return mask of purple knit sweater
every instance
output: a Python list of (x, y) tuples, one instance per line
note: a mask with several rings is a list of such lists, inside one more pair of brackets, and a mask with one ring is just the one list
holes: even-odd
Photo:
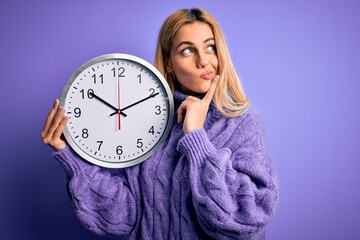
[[(259, 114), (251, 107), (242, 116), (235, 118), (229, 118), (221, 115), (211, 103), (204, 127), (184, 135), (181, 125), (174, 121), (169, 138), (153, 156), (139, 165), (123, 169), (107, 169), (93, 165), (81, 159), (68, 147), (53, 154), (64, 168), (69, 178), (69, 193), (79, 219), (89, 229), (99, 234), (128, 234), (130, 239), (248, 239), (265, 239), (265, 226), (274, 214), (278, 199), (277, 176), (273, 169), (262, 122)], [(175, 92), (176, 107), (185, 99), (186, 95)]]

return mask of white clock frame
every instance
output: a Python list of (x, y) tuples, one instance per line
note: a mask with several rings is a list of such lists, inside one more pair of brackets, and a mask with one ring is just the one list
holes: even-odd
[[(150, 157), (161, 145), (166, 139), (170, 132), (174, 116), (174, 105), (172, 93), (165, 79), (159, 71), (152, 65), (146, 61), (138, 57), (132, 55), (119, 53), (115, 53), (111, 54), (107, 54), (96, 57), (88, 61), (78, 68), (71, 76), (64, 87), (60, 100), (60, 105), (66, 108), (67, 115), (69, 116), (69, 122), (63, 133), (68, 143), (77, 154), (86, 160), (96, 165), (111, 168), (120, 168), (129, 167), (141, 163)], [(161, 108), (160, 112), (165, 112), (162, 125), (166, 125), (161, 130), (157, 131), (158, 136), (153, 140), (153, 144), (149, 142), (147, 149), (138, 148), (142, 150), (136, 154), (133, 152), (133, 157), (129, 155), (121, 160), (118, 150), (123, 152), (122, 145), (120, 149), (116, 148), (117, 155), (101, 155), (100, 147), (103, 141), (99, 141), (98, 151), (91, 149), (84, 149), (90, 147), (85, 144), (77, 142), (79, 141), (74, 138), (79, 135), (79, 131), (72, 122), (71, 118), (75, 119), (75, 108), (71, 105), (73, 101), (80, 101), (75, 99), (70, 99), (71, 96), (76, 96), (73, 94), (79, 94), (79, 89), (83, 86), (80, 84), (90, 84), (85, 81), (91, 81), (91, 76), (88, 74), (96, 73), (101, 62), (103, 67), (105, 63), (116, 62), (118, 67), (120, 62), (125, 63), (135, 64), (137, 69), (141, 67), (141, 72), (148, 73), (147, 84), (154, 87), (152, 90), (157, 89), (161, 89), (155, 94), (151, 93), (147, 99), (149, 99), (138, 104), (141, 105), (151, 101), (158, 95), (164, 103)], [(127, 115), (123, 112), (120, 113), (120, 102), (117, 108), (118, 112), (106, 107), (106, 111), (113, 111), (109, 118), (114, 117), (111, 115), (116, 115), (119, 120), (119, 127), (121, 130), (120, 123), (120, 114)], [(85, 99), (86, 95), (90, 99), (94, 98), (94, 91), (89, 92), (90, 88), (86, 94), (85, 90)], [(105, 129), (105, 134), (111, 131), (104, 122), (99, 124)], [(116, 77), (114, 69), (114, 77), (119, 79), (117, 84), (120, 86), (120, 78), (119, 69)], [(116, 141), (115, 137), (113, 133), (109, 133), (110, 139), (106, 140)], [(98, 105), (97, 99), (89, 100), (92, 104)], [(104, 114), (93, 114), (93, 118), (99, 118)], [(143, 116), (139, 109), (138, 112), (139, 117), (143, 117), (145, 121), (147, 116)], [(79, 118), (84, 110), (78, 108)], [(124, 131), (129, 137), (134, 133)], [(121, 81), (131, 81), (125, 77)], [(89, 105), (84, 107), (88, 109), (93, 107)], [(83, 88), (82, 97), (84, 100), (84, 90)], [(111, 87), (111, 85), (104, 87), (104, 89)], [(122, 95), (128, 90), (123, 90)], [(100, 121), (106, 121), (103, 117)], [(93, 79), (96, 80), (96, 74), (95, 74)], [(110, 102), (113, 103), (114, 99), (112, 98)], [(82, 142), (87, 142), (84, 138)], [(141, 82), (141, 76), (138, 81)], [(129, 100), (130, 102), (134, 102), (134, 100)], [(126, 109), (133, 106), (127, 106)], [(126, 96), (130, 96), (128, 92)], [(141, 98), (137, 95), (137, 99)], [(140, 141), (141, 145), (145, 145)], [(97, 131), (101, 131), (98, 128)]]

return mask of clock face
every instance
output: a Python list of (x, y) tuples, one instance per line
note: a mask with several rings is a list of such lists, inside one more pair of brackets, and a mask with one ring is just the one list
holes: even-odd
[(171, 128), (174, 110), (172, 94), (165, 80), (155, 67), (143, 60), (132, 55), (120, 54), (108, 54), (94, 58), (83, 65), (71, 76), (63, 90), (60, 102), (66, 109), (66, 114), (70, 119), (64, 131), (64, 135), (69, 144), (80, 156), (96, 165), (113, 168), (119, 168), (131, 166), (139, 163), (150, 157), (166, 138)]

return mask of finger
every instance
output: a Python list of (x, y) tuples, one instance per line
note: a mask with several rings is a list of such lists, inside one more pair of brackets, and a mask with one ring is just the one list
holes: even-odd
[(178, 117), (178, 122), (179, 124), (183, 122), (184, 118), (185, 118), (186, 110), (189, 106), (190, 103), (192, 102), (201, 101), (197, 98), (192, 96), (188, 96), (181, 104), (178, 109), (177, 111)]
[(64, 116), (66, 117), (63, 117), (61, 121), (55, 131), (53, 137), (55, 139), (60, 139), (65, 127), (66, 127), (67, 124), (69, 119), (68, 116)]
[(59, 126), (60, 123), (64, 117), (65, 113), (65, 108), (60, 108), (52, 122), (47, 133), (47, 138), (52, 139), (54, 135), (54, 133)]
[(199, 98), (193, 96), (189, 96), (183, 101), (186, 102), (190, 102), (199, 101)]
[(54, 103), (52, 108), (48, 114), (43, 128), (41, 133), (41, 137), (44, 138), (45, 138), (52, 123), (55, 115), (58, 109), (59, 105), (59, 101), (57, 98)]
[(213, 79), (210, 86), (208, 91), (203, 99), (205, 101), (209, 103), (209, 105), (212, 100), (216, 89), (217, 84), (219, 80), (219, 75), (216, 75)]
[(180, 125), (183, 121), (185, 114), (186, 110), (185, 112), (184, 106), (185, 105), (181, 104), (178, 109), (177, 112), (178, 115), (177, 120)]

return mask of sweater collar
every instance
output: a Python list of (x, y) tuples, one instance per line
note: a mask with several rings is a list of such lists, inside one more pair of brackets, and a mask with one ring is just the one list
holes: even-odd
[[(209, 106), (208, 114), (207, 115), (204, 125), (205, 128), (208, 128), (212, 123), (216, 121), (220, 118), (222, 117), (222, 115), (216, 108), (213, 102), (214, 101), (212, 101)], [(188, 95), (179, 91), (180, 90), (175, 90), (174, 93), (175, 114), (176, 116), (177, 114), (177, 109), (185, 99), (191, 95)], [(204, 94), (200, 94), (198, 95), (193, 97), (195, 97), (201, 99), (206, 95)]]
[[(190, 96), (190, 95), (184, 93), (179, 91), (180, 90), (175, 90), (174, 93), (174, 97), (175, 105), (176, 109), (180, 106), (183, 101), (187, 99), (186, 98)], [(204, 96), (204, 94), (201, 94), (193, 96), (196, 97), (200, 99), (202, 99)], [(212, 105), (212, 102), (211, 103)]]

